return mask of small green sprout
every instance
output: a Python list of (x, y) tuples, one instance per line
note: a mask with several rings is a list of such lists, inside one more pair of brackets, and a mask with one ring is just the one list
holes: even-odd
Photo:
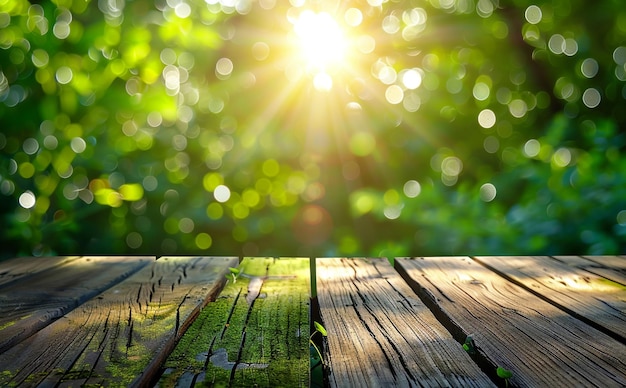
[(323, 325), (316, 321), (314, 321), (314, 325), (316, 329), (316, 331), (320, 333), (321, 335), (325, 337), (327, 336), (327, 332)]
[(511, 371), (506, 369), (502, 367), (498, 367), (496, 371), (498, 377), (503, 378), (505, 381), (505, 385), (507, 388), (509, 384), (509, 380), (513, 375)]
[(318, 333), (325, 337), (327, 336), (327, 332), (323, 325), (316, 321), (314, 321), (314, 325), (316, 330), (312, 333), (309, 339), (310, 344), (314, 347), (317, 353), (322, 364), (323, 365), (324, 365), (324, 361), (320, 351), (319, 349), (313, 341), (312, 339), (315, 334)]
[(233, 267), (229, 267), (229, 271), (230, 273), (226, 275), (227, 278), (232, 277), (233, 283), (236, 283), (237, 278), (238, 278), (241, 273), (241, 270), (237, 268)]
[(475, 355), (476, 351), (476, 349), (474, 341), (471, 335), (468, 335), (465, 340), (464, 344), (462, 345), (464, 350), (471, 356)]

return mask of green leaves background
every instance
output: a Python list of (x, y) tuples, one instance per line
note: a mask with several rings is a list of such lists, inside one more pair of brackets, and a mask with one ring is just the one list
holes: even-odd
[[(28, 1), (9, 0), (0, 4), (0, 204), (2, 256), (102, 253), (385, 256), (459, 254), (622, 254), (626, 247), (626, 161), (621, 157), (626, 141), (622, 128), (626, 119), (626, 12), (618, 0), (595, 4), (556, 0), (545, 5), (526, 1), (463, 0), (326, 2), (214, 1), (46, 1), (32, 5)], [(364, 20), (350, 31), (353, 37), (370, 37), (376, 42), (373, 52), (358, 51), (335, 79), (331, 93), (314, 91), (309, 76), (289, 64), (289, 15), (307, 7), (329, 10), (340, 20), (349, 6), (359, 9)], [(421, 84), (412, 90), (402, 83), (402, 73), (418, 69)], [(391, 104), (384, 94), (393, 85), (402, 87), (403, 102)], [(381, 74), (396, 74), (390, 82)]]

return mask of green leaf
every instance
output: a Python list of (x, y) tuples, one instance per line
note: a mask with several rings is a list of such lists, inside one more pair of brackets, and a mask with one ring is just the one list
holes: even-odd
[(323, 336), (327, 336), (327, 332), (323, 325), (316, 321), (314, 321), (314, 325), (317, 331)]
[(513, 376), (512, 372), (504, 368), (500, 367), (498, 367), (497, 370), (497, 374), (500, 378), (507, 379), (511, 378)]
[(241, 271), (240, 270), (239, 268), (231, 267), (229, 267), (229, 270), (231, 274), (235, 275), (239, 275)]
[(472, 337), (473, 336), (468, 335), (463, 345), (463, 349), (471, 355), (474, 355), (476, 352), (474, 341)]

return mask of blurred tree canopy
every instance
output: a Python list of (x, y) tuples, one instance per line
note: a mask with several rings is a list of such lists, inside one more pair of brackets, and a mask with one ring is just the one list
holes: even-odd
[(379, 256), (473, 254), (625, 254), (626, 248), (626, 133), (626, 9), (621, 0), (591, 3), (580, 0), (406, 0), (315, 1), (311, 0), (56, 0), (50, 1), (0, 0), (0, 204), (2, 256), (82, 254), (318, 255)]

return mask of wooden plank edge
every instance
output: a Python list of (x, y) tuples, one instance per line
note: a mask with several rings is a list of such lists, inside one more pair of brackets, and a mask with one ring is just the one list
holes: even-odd
[[(325, 327), (321, 315), (321, 310), (317, 294), (317, 257), (310, 257), (310, 281), (309, 320), (309, 351), (310, 355), (309, 372), (309, 387), (329, 387), (329, 372), (327, 363), (323, 361), (327, 356), (328, 347), (326, 341), (326, 337), (320, 334), (314, 335), (317, 330), (315, 324), (316, 322)], [(319, 358), (319, 362), (314, 365), (313, 362)]]
[(48, 270), (65, 265), (83, 257), (91, 257), (89, 256), (58, 256), (54, 257), (45, 257), (41, 258), (37, 257), (32, 257), (14, 258), (4, 261), (0, 261), (0, 268), (16, 263), (19, 261), (32, 259), (33, 260), (59, 260), (46, 266), (44, 265), (32, 272), (30, 272), (17, 276), (12, 279), (0, 284), (0, 289), (7, 288), (19, 282), (26, 281), (35, 275)]
[[(407, 273), (406, 269), (401, 265), (402, 259), (411, 259), (419, 257), (398, 257), (394, 259), (393, 267), (419, 298), (433, 314), (436, 318), (452, 336), (458, 343), (463, 344), (467, 338), (471, 333), (464, 331), (461, 326), (440, 307), (437, 302), (436, 297), (423, 287)], [(476, 345), (474, 354), (471, 358), (485, 375), (497, 386), (502, 386), (502, 379), (497, 374), (497, 369), (499, 365)]]
[[(209, 303), (214, 301), (226, 284), (226, 276), (228, 273), (228, 267), (221, 272), (219, 277), (220, 281), (215, 283), (213, 287), (208, 292), (202, 303), (198, 304), (191, 312), (185, 321), (180, 324), (177, 331), (165, 342), (161, 350), (144, 369), (144, 370), (130, 385), (130, 387), (137, 388), (144, 388), (153, 387), (158, 383), (161, 372), (161, 367), (165, 362), (180, 340), (198, 316), (201, 310)], [(242, 258), (222, 256), (219, 258), (226, 258), (237, 259), (239, 264)], [(170, 256), (159, 256), (157, 260), (163, 257), (172, 257)], [(181, 304), (185, 301), (184, 299)]]
[[(624, 268), (608, 266), (603, 262), (598, 260), (599, 256), (562, 256), (549, 256), (552, 259), (577, 268), (615, 283), (622, 286), (626, 287), (626, 271)], [(584, 263), (575, 264), (571, 263), (571, 258)], [(620, 256), (614, 256), (618, 258), (623, 258), (626, 262), (626, 257)]]
[[(120, 274), (117, 278), (113, 279), (108, 283), (102, 284), (100, 288), (95, 288), (79, 297), (72, 300), (73, 303), (69, 303), (64, 306), (62, 313), (55, 315), (49, 315), (49, 319), (45, 320), (39, 319), (30, 326), (29, 330), (23, 331), (3, 342), (0, 341), (0, 354), (2, 354), (44, 328), (78, 308), (91, 299), (104, 292), (137, 273), (155, 259), (155, 256), (128, 256), (122, 255), (118, 257), (129, 258), (141, 258), (146, 260), (141, 262), (132, 269), (125, 273)], [(25, 277), (21, 277), (10, 283), (27, 281), (30, 278), (46, 270), (71, 264), (77, 260), (82, 258), (107, 257), (110, 256), (99, 256), (90, 255), (86, 256), (71, 256), (59, 263), (47, 268), (42, 271), (33, 272)]]
[(605, 334), (626, 346), (626, 337), (590, 319), (554, 300), (546, 296), (511, 276), (486, 263), (485, 261), (481, 260), (479, 256), (474, 257), (470, 257), (473, 261), (498, 275), (499, 276), (521, 288), (542, 300), (557, 308), (576, 319), (584, 323)]

